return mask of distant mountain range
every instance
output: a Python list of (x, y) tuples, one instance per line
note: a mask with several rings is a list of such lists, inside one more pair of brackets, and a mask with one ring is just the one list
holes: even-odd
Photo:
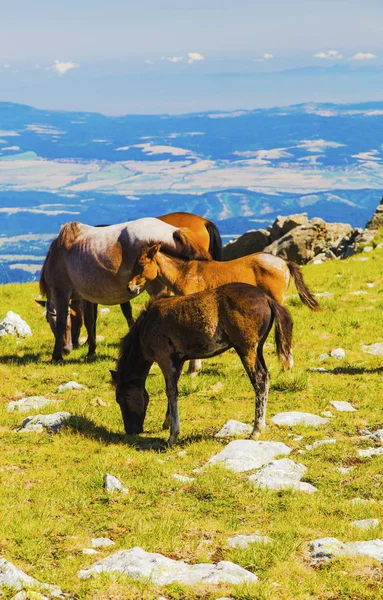
[(355, 105), (311, 104), (249, 111), (213, 112), (172, 116), (168, 115), (109, 117), (94, 113), (76, 113), (39, 110), (27, 106), (0, 102), (0, 282), (36, 280), (49, 243), (65, 221), (78, 220), (91, 224), (111, 223), (183, 210), (203, 215), (217, 222), (225, 240), (251, 229), (268, 226), (278, 214), (307, 212), (309, 217), (320, 216), (327, 220), (348, 222), (355, 226), (364, 226), (383, 195), (382, 141), (383, 125), (383, 101)]

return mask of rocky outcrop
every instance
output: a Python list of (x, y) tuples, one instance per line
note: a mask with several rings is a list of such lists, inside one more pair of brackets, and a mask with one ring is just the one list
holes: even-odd
[(345, 258), (355, 254), (360, 247), (371, 242), (378, 227), (383, 224), (383, 199), (368, 225), (372, 223), (371, 228), (366, 229), (358, 228), (352, 228), (350, 224), (340, 223), (328, 223), (319, 217), (308, 220), (306, 213), (287, 216), (279, 216), (267, 230), (261, 229), (248, 232), (226, 245), (223, 250), (224, 260), (230, 260), (261, 251), (267, 252), (298, 264), (306, 264), (312, 262), (318, 263), (337, 258)]
[(381, 227), (383, 226), (383, 197), (380, 203), (377, 207), (374, 214), (373, 215), (366, 225), (366, 229), (372, 230), (376, 230)]

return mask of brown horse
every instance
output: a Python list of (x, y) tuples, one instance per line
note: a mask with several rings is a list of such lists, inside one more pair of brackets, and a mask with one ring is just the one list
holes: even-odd
[(116, 385), (116, 400), (120, 406), (126, 434), (137, 434), (142, 432), (149, 397), (144, 385), (153, 362), (157, 362), (165, 378), (168, 408), (163, 428), (170, 428), (169, 446), (173, 446), (179, 434), (178, 397), (177, 383), (186, 360), (216, 356), (231, 348), (236, 350), (248, 375), (256, 395), (255, 414), (253, 435), (265, 429), (266, 409), (269, 386), (269, 375), (263, 356), (263, 347), (274, 321), (277, 354), (286, 369), (290, 361), (292, 336), (292, 321), (288, 311), (258, 288), (244, 283), (230, 283), (215, 289), (181, 297), (163, 298), (152, 303), (148, 310), (143, 311), (123, 342), (116, 372), (111, 372)]
[[(189, 260), (181, 257), (171, 251), (161, 251), (161, 243), (143, 247), (135, 262), (128, 286), (133, 295), (138, 295), (149, 282), (159, 281), (177, 295), (185, 295), (214, 288), (232, 282), (242, 282), (257, 286), (279, 303), (283, 303), (291, 278), (294, 280), (300, 298), (304, 304), (313, 310), (319, 310), (319, 305), (304, 282), (300, 268), (296, 264), (266, 253), (257, 253), (226, 262), (210, 261), (208, 255), (201, 254), (198, 260)], [(195, 371), (201, 368), (200, 360), (195, 366)], [(289, 366), (293, 366), (293, 360), (291, 355)]]
[[(209, 252), (210, 257), (216, 260), (222, 260), (222, 241), (218, 229), (214, 223), (200, 216), (184, 212), (176, 212), (156, 217), (161, 221), (178, 228), (184, 228), (188, 230), (197, 244)], [(81, 327), (84, 321), (88, 335), (87, 342), (89, 346), (87, 358), (94, 357), (96, 350), (96, 338), (97, 304), (84, 300), (80, 302), (71, 299), (63, 341), (63, 350), (67, 355), (74, 348), (78, 347)], [(54, 335), (56, 324), (56, 309), (47, 301), (36, 300), (46, 308), (46, 318)], [(126, 301), (120, 304), (121, 309), (130, 328), (134, 322), (130, 302)], [(95, 227), (107, 227), (107, 225), (98, 225)]]
[[(154, 218), (143, 218), (135, 221), (99, 228), (86, 225), (76, 222), (64, 225), (56, 239), (52, 242), (42, 268), (40, 279), (40, 292), (46, 296), (50, 306), (56, 309), (55, 344), (51, 361), (62, 361), (63, 337), (66, 327), (69, 301), (82, 299), (95, 304), (122, 304), (131, 298), (127, 285), (133, 265), (142, 245), (153, 238), (166, 244), (169, 250), (176, 250), (187, 256), (198, 256), (201, 249), (195, 238), (188, 229), (180, 229)], [(154, 295), (164, 288), (160, 283), (148, 284), (149, 292)], [(94, 335), (94, 327), (88, 326), (85, 313), (84, 318), (88, 333)]]

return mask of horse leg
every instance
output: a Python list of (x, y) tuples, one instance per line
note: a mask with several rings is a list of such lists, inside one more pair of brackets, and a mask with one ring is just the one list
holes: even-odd
[(120, 304), (121, 309), (126, 320), (129, 326), (130, 329), (134, 323), (133, 315), (132, 314), (132, 310), (130, 302), (127, 302)]
[(84, 323), (87, 331), (88, 337), (87, 341), (89, 347), (86, 359), (87, 361), (95, 356), (96, 348), (96, 329), (97, 309), (97, 305), (83, 299), (84, 317)]
[(193, 377), (197, 376), (202, 367), (202, 363), (201, 359), (195, 359), (189, 361), (189, 366), (187, 372), (187, 374), (191, 375)]
[(168, 407), (164, 424), (169, 421), (170, 427), (170, 435), (168, 440), (168, 444), (171, 448), (175, 443), (178, 437), (180, 430), (180, 426), (178, 410), (178, 382), (182, 369), (182, 363), (177, 357), (171, 356), (170, 361), (166, 368), (161, 368), (163, 372), (166, 384), (166, 392), (168, 400)]
[(83, 312), (80, 300), (72, 300), (70, 304), (70, 312), (71, 332), (72, 342), (73, 348), (79, 348), (79, 340), (81, 329), (83, 322)]
[[(54, 304), (56, 311), (55, 338), (55, 342), (51, 362), (63, 362), (64, 338), (67, 331), (68, 322), (69, 320), (69, 334), (70, 332), (70, 319), (68, 319), (68, 310), (71, 291), (64, 291), (59, 296), (59, 292), (54, 293)], [(72, 345), (68, 346), (68, 342), (66, 339), (66, 345), (67, 351), (72, 349)]]
[(238, 353), (251, 382), (255, 392), (255, 417), (253, 430), (251, 436), (256, 438), (266, 427), (266, 408), (269, 390), (270, 378), (264, 359), (262, 350), (263, 348), (263, 344), (259, 344), (255, 353), (253, 350), (245, 354)]

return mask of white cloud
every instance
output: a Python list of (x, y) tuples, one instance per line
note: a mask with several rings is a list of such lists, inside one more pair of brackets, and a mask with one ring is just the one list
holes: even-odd
[(255, 59), (257, 63), (258, 62), (264, 62), (268, 60), (270, 60), (274, 58), (274, 55), (270, 53), (265, 53), (261, 58)]
[(191, 64), (195, 61), (201, 61), (205, 60), (205, 57), (199, 53), (197, 52), (189, 52), (188, 55), (188, 63)]
[(302, 148), (312, 153), (316, 153), (320, 154), (328, 148), (335, 148), (344, 147), (345, 144), (335, 142), (322, 139), (316, 140), (301, 140), (300, 143), (295, 147)]
[(375, 59), (376, 57), (376, 55), (371, 53), (367, 53), (359, 52), (360, 53), (356, 53), (352, 58), (352, 60), (364, 60)]
[(147, 59), (143, 61), (145, 62), (144, 63), (148, 65), (154, 64), (152, 60), (148, 59)]
[(331, 60), (341, 60), (344, 56), (338, 52), (340, 51), (334, 50), (330, 50), (327, 52), (320, 52), (314, 55), (313, 54), (314, 58), (324, 59)]
[(16, 145), (12, 146), (4, 147), (2, 149), (4, 152), (5, 150), (10, 151), (16, 151), (20, 150), (20, 147)]
[(66, 73), (68, 71), (75, 68), (79, 68), (80, 66), (79, 64), (71, 62), (62, 62), (58, 60), (55, 60), (54, 64), (50, 67), (47, 68), (47, 70), (51, 70), (58, 74), (58, 75), (62, 75)]
[(184, 57), (174, 56), (170, 57), (166, 57), (165, 56), (161, 57), (161, 60), (166, 60), (173, 63), (177, 63), (183, 61), (184, 59)]

